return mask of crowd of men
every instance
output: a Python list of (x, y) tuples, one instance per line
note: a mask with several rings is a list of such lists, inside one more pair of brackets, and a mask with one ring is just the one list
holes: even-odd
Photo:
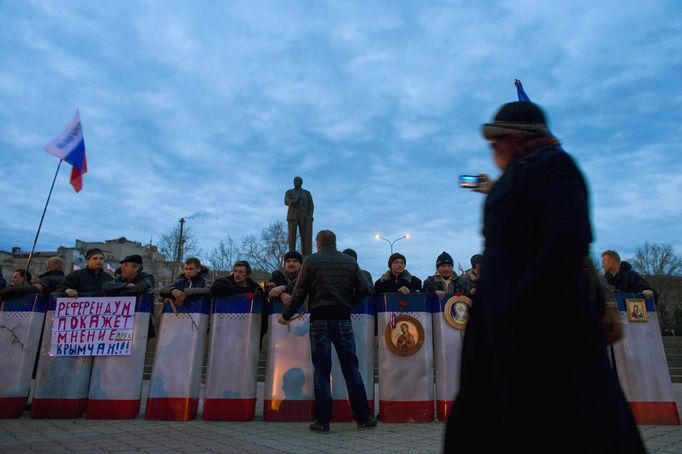
[[(313, 431), (328, 432), (332, 414), (332, 401), (330, 389), (331, 345), (335, 347), (344, 376), (353, 413), (358, 428), (373, 428), (378, 424), (368, 406), (363, 380), (359, 371), (350, 316), (353, 307), (363, 298), (372, 294), (397, 292), (406, 295), (416, 291), (434, 295), (441, 299), (449, 295), (464, 295), (476, 300), (483, 256), (476, 254), (470, 258), (471, 268), (458, 275), (454, 271), (453, 257), (444, 251), (435, 259), (436, 273), (423, 282), (406, 269), (406, 256), (393, 252), (388, 259), (388, 270), (372, 285), (371, 274), (357, 265), (357, 253), (351, 249), (336, 251), (336, 235), (327, 229), (318, 233), (316, 240), (317, 252), (304, 259), (298, 251), (291, 251), (285, 254), (282, 267), (274, 271), (263, 288), (250, 277), (252, 270), (248, 261), (238, 260), (228, 276), (209, 282), (210, 270), (194, 257), (185, 261), (183, 271), (172, 284), (160, 290), (160, 298), (178, 305), (184, 304), (187, 296), (198, 290), (219, 297), (241, 294), (260, 295), (264, 297), (264, 313), (268, 313), (269, 300), (278, 299), (283, 303), (283, 310), (277, 321), (286, 325), (292, 320), (297, 310), (307, 299), (310, 321), (311, 355), (314, 367), (315, 419), (308, 427)], [(19, 268), (11, 275), (10, 287), (0, 291), (0, 298), (4, 299), (32, 293), (49, 294), (55, 291), (76, 298), (79, 294), (98, 295), (133, 295), (154, 292), (155, 278), (143, 270), (143, 259), (139, 254), (124, 257), (113, 276), (104, 269), (104, 253), (95, 247), (86, 252), (86, 267), (64, 275), (64, 260), (54, 256), (47, 261), (45, 272), (34, 280), (28, 271)], [(643, 293), (646, 298), (658, 297), (654, 290), (627, 262), (623, 262), (615, 251), (607, 250), (601, 255), (605, 281), (612, 291)], [(268, 317), (261, 317), (261, 342), (267, 330)], [(155, 337), (155, 331), (150, 318), (148, 337)], [(0, 285), (6, 286), (3, 278)]]
[[(47, 261), (45, 272), (35, 278), (23, 268), (15, 270), (10, 277), (9, 287), (0, 272), (0, 298), (5, 299), (29, 293), (41, 293), (48, 295), (53, 292), (63, 293), (70, 297), (77, 297), (80, 292), (90, 295), (130, 295), (153, 292), (155, 288), (155, 277), (143, 270), (143, 258), (137, 254), (124, 257), (113, 276), (104, 269), (104, 253), (95, 247), (86, 251), (86, 267), (64, 275), (64, 262), (59, 256), (52, 257)], [(209, 269), (193, 256), (185, 261), (183, 271), (172, 285), (162, 288), (159, 293), (162, 298), (172, 298), (178, 305), (185, 301), (185, 288), (209, 288), (214, 296), (252, 293), (265, 296), (267, 300), (277, 298), (288, 304), (304, 257), (298, 251), (291, 251), (285, 254), (282, 267), (274, 271), (263, 288), (250, 278), (252, 270), (248, 261), (238, 259), (230, 274), (211, 283)], [(374, 294), (396, 292), (406, 295), (413, 292), (422, 292), (442, 298), (446, 295), (462, 294), (474, 299), (480, 277), (482, 255), (476, 254), (470, 258), (471, 267), (460, 274), (455, 273), (453, 257), (444, 251), (435, 259), (436, 273), (423, 282), (406, 269), (407, 258), (402, 254), (397, 252), (390, 255), (386, 272), (373, 284), (370, 272), (362, 270), (363, 275), (373, 289)], [(604, 280), (610, 290), (615, 292), (642, 293), (647, 298), (658, 299), (658, 294), (649, 283), (613, 250), (606, 250), (601, 255)], [(352, 249), (346, 249), (342, 252), (357, 261), (357, 253)]]

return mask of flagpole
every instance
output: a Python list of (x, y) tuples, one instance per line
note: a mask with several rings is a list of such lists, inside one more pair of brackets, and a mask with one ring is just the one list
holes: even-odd
[(60, 159), (50, 189), (44, 208), (42, 214), (38, 228), (31, 250), (29, 254), (27, 264), (25, 268), (26, 272), (25, 273), (22, 281), (22, 285), (24, 285), (26, 280), (26, 276), (30, 266), (32, 259), (33, 254), (38, 240), (42, 225), (55, 183), (60, 169), (61, 164), (64, 160)]

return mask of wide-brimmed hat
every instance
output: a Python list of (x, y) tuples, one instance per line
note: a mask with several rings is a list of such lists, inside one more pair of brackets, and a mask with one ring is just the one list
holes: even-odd
[(493, 140), (498, 137), (512, 135), (539, 136), (547, 136), (551, 135), (547, 123), (545, 115), (541, 108), (534, 103), (522, 101), (508, 103), (503, 105), (496, 114), (492, 123), (485, 123), (482, 127), (482, 133), (485, 138), (489, 140)]

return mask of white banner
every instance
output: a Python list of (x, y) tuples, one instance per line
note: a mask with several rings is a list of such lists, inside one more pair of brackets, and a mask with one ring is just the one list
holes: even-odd
[(135, 296), (126, 297), (96, 297), (62, 298), (57, 299), (51, 334), (50, 356), (112, 356), (131, 355), (135, 310)]

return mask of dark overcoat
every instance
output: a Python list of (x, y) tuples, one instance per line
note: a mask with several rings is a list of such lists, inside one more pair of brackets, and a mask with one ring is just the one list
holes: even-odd
[(581, 259), (586, 256), (592, 238), (588, 210), (588, 195), (584, 179), (572, 159), (559, 148), (551, 146), (537, 149), (511, 162), (486, 199), (483, 230), (485, 244), (477, 302), (473, 304), (463, 346), (461, 387), (449, 418), (445, 444), (445, 452), (582, 452), (644, 452), (637, 428), (607, 357), (606, 339), (597, 308), (588, 301), (585, 281), (581, 275)]

